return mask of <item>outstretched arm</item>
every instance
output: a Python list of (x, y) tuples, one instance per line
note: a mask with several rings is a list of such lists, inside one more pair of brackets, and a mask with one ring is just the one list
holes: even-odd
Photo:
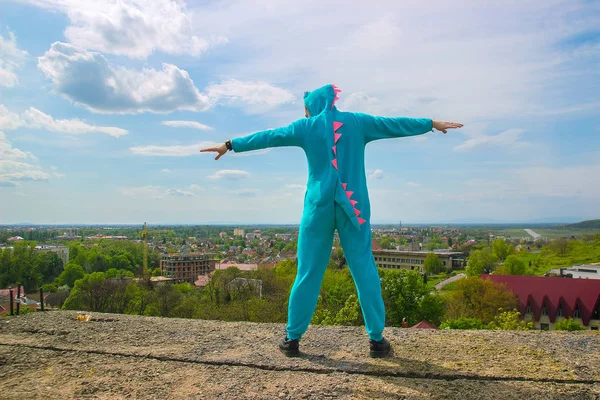
[(434, 129), (436, 129), (444, 133), (449, 129), (462, 127), (463, 124), (438, 121), (427, 118), (389, 117), (382, 117), (359, 113), (355, 113), (365, 138), (365, 143), (375, 140), (400, 137), (413, 136), (423, 134)]
[[(263, 149), (273, 147), (296, 146), (303, 147), (304, 142), (305, 124), (304, 120), (299, 120), (287, 126), (279, 128), (261, 131), (242, 137), (231, 140), (231, 150), (238, 152), (243, 152)], [(199, 150), (202, 152), (215, 152), (219, 153), (215, 159), (217, 160), (228, 151), (226, 144), (222, 144), (218, 146)]]

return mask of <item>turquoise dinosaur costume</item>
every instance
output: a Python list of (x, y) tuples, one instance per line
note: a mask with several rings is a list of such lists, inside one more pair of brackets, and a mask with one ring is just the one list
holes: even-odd
[(361, 113), (341, 112), (335, 106), (340, 90), (334, 85), (326, 85), (304, 95), (304, 103), (310, 114), (309, 118), (300, 119), (285, 127), (255, 133), (248, 136), (232, 140), (232, 151), (241, 152), (273, 147), (290, 146), (301, 147), (305, 152), (308, 164), (308, 178), (298, 242), (298, 270), (289, 300), (287, 335), (288, 339), (300, 339), (307, 329), (314, 313), (323, 277), (331, 254), (335, 229), (337, 229), (347, 262), (355, 283), (369, 338), (380, 342), (385, 324), (385, 310), (381, 292), (380, 279), (373, 255), (370, 222), (370, 207), (364, 163), (365, 146), (373, 140), (418, 135), (432, 130), (432, 120), (427, 118), (400, 118), (378, 117)]

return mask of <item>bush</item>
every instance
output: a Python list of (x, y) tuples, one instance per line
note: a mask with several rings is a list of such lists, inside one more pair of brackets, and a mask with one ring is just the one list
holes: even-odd
[(562, 319), (558, 321), (554, 324), (554, 330), (573, 331), (586, 330), (586, 328), (578, 322), (573, 320), (572, 318), (567, 318), (569, 319)]
[(512, 311), (502, 312), (498, 315), (487, 325), (487, 329), (496, 330), (532, 330), (535, 326), (533, 322), (528, 322), (521, 320), (521, 315), (516, 309)]
[(445, 320), (440, 326), (440, 329), (453, 329), (474, 330), (485, 329), (485, 325), (480, 319), (476, 318), (469, 318), (463, 317), (461, 318)]

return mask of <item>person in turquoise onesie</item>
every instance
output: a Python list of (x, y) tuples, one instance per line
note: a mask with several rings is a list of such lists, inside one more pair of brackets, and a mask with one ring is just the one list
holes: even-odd
[(340, 91), (335, 85), (329, 84), (304, 94), (305, 118), (300, 119), (285, 127), (263, 131), (228, 141), (219, 146), (200, 150), (217, 152), (216, 160), (229, 150), (241, 152), (284, 146), (295, 146), (304, 149), (308, 164), (308, 181), (298, 239), (298, 269), (289, 300), (287, 334), (279, 345), (280, 350), (289, 357), (299, 355), (299, 341), (307, 329), (315, 310), (323, 277), (331, 254), (335, 230), (337, 229), (348, 266), (354, 280), (370, 343), (370, 356), (377, 357), (388, 355), (391, 345), (382, 335), (385, 324), (385, 311), (377, 267), (372, 254), (372, 243), (370, 221), (371, 215), (364, 161), (365, 146), (374, 140), (419, 135), (437, 129), (446, 134), (447, 129), (463, 127), (461, 124), (437, 121), (427, 118), (381, 117), (360, 113), (339, 111), (335, 105)]

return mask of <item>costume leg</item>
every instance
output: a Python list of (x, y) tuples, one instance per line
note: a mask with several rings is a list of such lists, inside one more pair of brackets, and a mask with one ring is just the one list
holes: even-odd
[(372, 252), (372, 238), (370, 225), (368, 221), (362, 224), (359, 228), (355, 227), (341, 208), (336, 205), (336, 226), (339, 233), (341, 243), (349, 268), (356, 285), (359, 301), (364, 317), (366, 330), (370, 339), (378, 341), (382, 340), (382, 334), (385, 324), (385, 308), (381, 291), (380, 278)]
[(312, 212), (305, 212), (300, 225), (298, 244), (298, 271), (289, 297), (287, 335), (288, 339), (299, 339), (306, 332), (315, 310), (324, 274), (330, 258), (333, 242), (333, 237), (335, 226), (335, 216), (333, 202), (331, 205)]

